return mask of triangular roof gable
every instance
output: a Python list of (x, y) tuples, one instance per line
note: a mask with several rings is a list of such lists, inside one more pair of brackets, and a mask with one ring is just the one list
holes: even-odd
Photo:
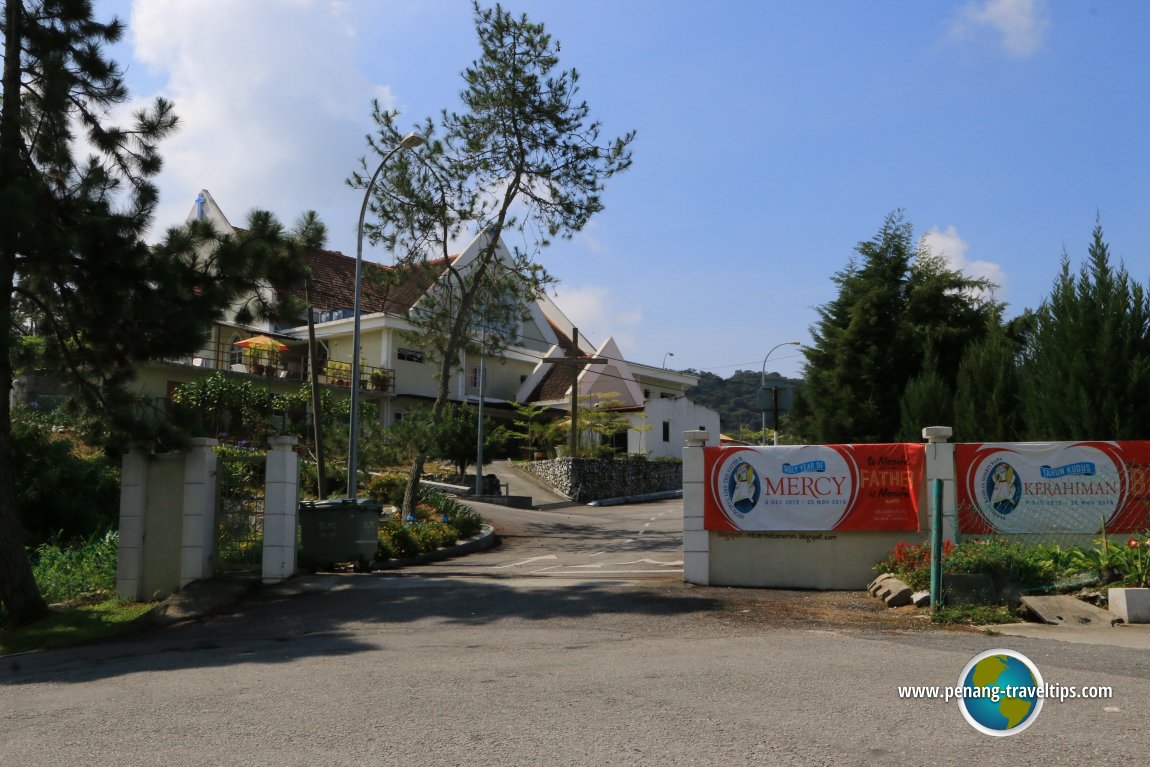
[(603, 364), (588, 365), (582, 372), (579, 379), (579, 390), (581, 395), (615, 393), (620, 397), (622, 407), (642, 406), (645, 400), (642, 392), (620, 350), (613, 338), (609, 337), (595, 352), (595, 356), (608, 360)]
[(189, 223), (201, 217), (201, 196), (202, 198), (202, 218), (214, 224), (217, 228), (225, 233), (234, 234), (236, 230), (230, 223), (225, 215), (208, 190), (201, 189), (186, 219)]

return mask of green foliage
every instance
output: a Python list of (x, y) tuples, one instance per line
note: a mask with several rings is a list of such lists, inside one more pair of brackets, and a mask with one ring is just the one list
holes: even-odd
[(459, 501), (455, 497), (441, 492), (426, 489), (421, 492), (421, 502), (433, 508), (440, 516), (447, 514), (447, 523), (456, 530), (458, 538), (462, 539), (469, 538), (477, 534), (483, 526), (483, 518), (472, 509)]
[(973, 280), (948, 268), (943, 258), (913, 244), (911, 224), (898, 211), (888, 216), (876, 237), (855, 247), (858, 256), (832, 278), (840, 291), (834, 300), (818, 308), (819, 320), (811, 332), (815, 342), (804, 350), (807, 357), (802, 420), (798, 422), (813, 442), (886, 442), (894, 439), (901, 420), (901, 398), (912, 378), (923, 372), (924, 361), (933, 357), (940, 371), (955, 370), (967, 346), (983, 336), (990, 320), (997, 316), (1001, 307), (983, 297), (991, 285), (983, 280)]
[[(699, 383), (687, 392), (687, 396), (694, 402), (716, 410), (719, 414), (724, 433), (746, 442), (757, 444), (761, 443), (762, 415), (759, 402), (759, 392), (762, 382), (762, 371), (738, 370), (725, 380), (714, 373), (689, 370), (685, 372), (700, 376)], [(783, 383), (797, 391), (804, 385), (801, 380), (784, 378)], [(772, 356), (772, 361), (778, 359), (781, 355)]]
[[(414, 150), (395, 153), (409, 130), (399, 125), (398, 113), (372, 105), (379, 136), (368, 138), (372, 152), (382, 158), (377, 170), (365, 159), (348, 183), (358, 189), (368, 188), (375, 201), (368, 233), (398, 258), (396, 273), (414, 272), (416, 277), (431, 275), (431, 288), (408, 318), (438, 366), (438, 387), (430, 422), (438, 424), (448, 403), (450, 382), (462, 352), (480, 352), (490, 357), (514, 341), (527, 307), (553, 281), (535, 257), (555, 237), (570, 238), (604, 207), (600, 196), (606, 180), (630, 167), (633, 132), (612, 140), (601, 141), (601, 123), (591, 119), (588, 104), (579, 98), (577, 72), (559, 68), (559, 43), (526, 16), (514, 17), (502, 8), (484, 9), (475, 4), (474, 16), (481, 56), (463, 71), (462, 111), (442, 110), (439, 120), (428, 118), (417, 126), (428, 142)], [(469, 239), (476, 235), (478, 250), (463, 266), (451, 260), (453, 242)], [(416, 450), (410, 480), (417, 482), (426, 454)], [(517, 236), (504, 238), (505, 229)]]
[[(1022, 430), (1019, 367), (1022, 345), (1008, 334), (1005, 328), (993, 322), (985, 338), (970, 344), (958, 368), (955, 383), (953, 428), (956, 440), (1002, 442), (1020, 440)], [(931, 425), (923, 421), (920, 426)]]
[(1119, 550), (1116, 560), (1118, 573), (1123, 585), (1133, 587), (1145, 587), (1150, 586), (1150, 532), (1144, 531), (1140, 534), (1130, 536)]
[(380, 561), (392, 558), (406, 558), (415, 556), (421, 552), (420, 544), (411, 526), (405, 524), (400, 520), (393, 518), (386, 518), (380, 523), (379, 532), (379, 548), (376, 556)]
[(951, 388), (931, 363), (923, 371), (909, 381), (900, 403), (901, 423), (898, 438), (903, 441), (916, 442), (921, 439), (922, 428), (929, 425), (948, 424), (952, 423), (953, 400)]
[(386, 471), (372, 475), (365, 486), (364, 491), (369, 497), (397, 507), (402, 505), (404, 494), (406, 490), (407, 474), (390, 471)]
[(110, 595), (115, 591), (117, 567), (118, 532), (110, 531), (101, 536), (93, 538), (85, 543), (70, 547), (45, 543), (36, 547), (33, 565), (33, 572), (42, 595), (50, 603), (69, 601), (98, 594)]
[(12, 467), (16, 492), (16, 504), (27, 541), (32, 547), (53, 540), (67, 541), (84, 540), (102, 534), (116, 525), (119, 511), (120, 475), (119, 468), (103, 455), (91, 453), (83, 455), (78, 452), (77, 443), (66, 436), (52, 434), (49, 430), (18, 416), (12, 425)]
[[(1054, 547), (1021, 544), (1002, 537), (991, 538), (964, 541), (956, 545), (949, 541), (944, 542), (942, 562), (944, 573), (988, 574), (1000, 590), (1010, 584), (1026, 588), (1051, 587), (1056, 579), (1065, 572), (1069, 559)], [(872, 570), (877, 574), (887, 572), (893, 573), (914, 589), (928, 589), (930, 582), (930, 546), (926, 543), (919, 545), (899, 543)]]
[(509, 402), (516, 416), (513, 422), (516, 429), (508, 431), (510, 437), (523, 440), (530, 451), (546, 450), (555, 446), (561, 440), (562, 436), (553, 420), (546, 416), (551, 409), (547, 406), (530, 403)]
[(1150, 438), (1150, 300), (1142, 286), (1130, 277), (1124, 266), (1113, 267), (1100, 224), (1095, 226), (1087, 260), (1076, 275), (1070, 271), (1069, 259), (1064, 253), (1061, 272), (1051, 293), (1035, 313), (1033, 331), (1028, 340), (1022, 374), (1022, 393), (1026, 435), (1031, 439), (1054, 440), (1105, 439), (1129, 440)]
[(1020, 622), (1019, 618), (1011, 612), (1008, 607), (1000, 605), (955, 605), (938, 607), (931, 615), (931, 622), (935, 624), (948, 625), (960, 625), (983, 626), (999, 624)]
[(453, 527), (434, 520), (428, 520), (412, 527), (413, 534), (419, 544), (421, 551), (428, 552), (454, 544), (458, 537), (458, 533)]
[[(439, 458), (452, 462), (460, 475), (464, 475), (468, 466), (474, 463), (477, 456), (478, 422), (478, 410), (467, 403), (459, 406), (451, 408), (433, 428), (433, 442), (428, 453), (432, 457)], [(484, 443), (484, 455), (488, 458), (495, 458), (501, 456), (511, 433), (504, 427), (497, 424), (490, 418), (485, 418), (483, 431)]]
[[(458, 540), (472, 537), (481, 530), (484, 521), (477, 513), (451, 496), (437, 491), (425, 489), (420, 491), (419, 502), (415, 507), (415, 522), (405, 523), (396, 517), (386, 517), (380, 523), (377, 559), (381, 561), (394, 558), (406, 558), (452, 545)], [(441, 521), (446, 514), (447, 522)]]

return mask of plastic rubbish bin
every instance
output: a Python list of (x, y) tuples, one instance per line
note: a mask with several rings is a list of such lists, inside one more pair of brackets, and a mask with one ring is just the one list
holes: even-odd
[(301, 561), (307, 567), (325, 567), (340, 562), (355, 562), (357, 570), (366, 570), (375, 556), (378, 545), (378, 529), (382, 506), (380, 501), (372, 499), (333, 499), (299, 504)]

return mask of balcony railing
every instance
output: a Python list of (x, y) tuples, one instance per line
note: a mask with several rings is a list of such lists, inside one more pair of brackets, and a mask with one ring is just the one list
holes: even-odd
[[(289, 349), (282, 351), (261, 348), (245, 349), (226, 342), (209, 342), (196, 354), (166, 360), (171, 363), (209, 370), (214, 370), (286, 380), (297, 381), (303, 383), (310, 381), (310, 373), (306, 349)], [(364, 390), (391, 393), (395, 392), (395, 370), (361, 363), (360, 384)], [(318, 377), (321, 384), (348, 387), (351, 383), (351, 363), (330, 360), (321, 364)]]

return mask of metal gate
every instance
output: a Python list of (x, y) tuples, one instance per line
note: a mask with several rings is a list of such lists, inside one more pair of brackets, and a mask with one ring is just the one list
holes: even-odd
[(234, 572), (260, 569), (262, 564), (263, 543), (266, 457), (263, 453), (242, 456), (218, 455), (218, 473), (216, 487), (216, 572)]

